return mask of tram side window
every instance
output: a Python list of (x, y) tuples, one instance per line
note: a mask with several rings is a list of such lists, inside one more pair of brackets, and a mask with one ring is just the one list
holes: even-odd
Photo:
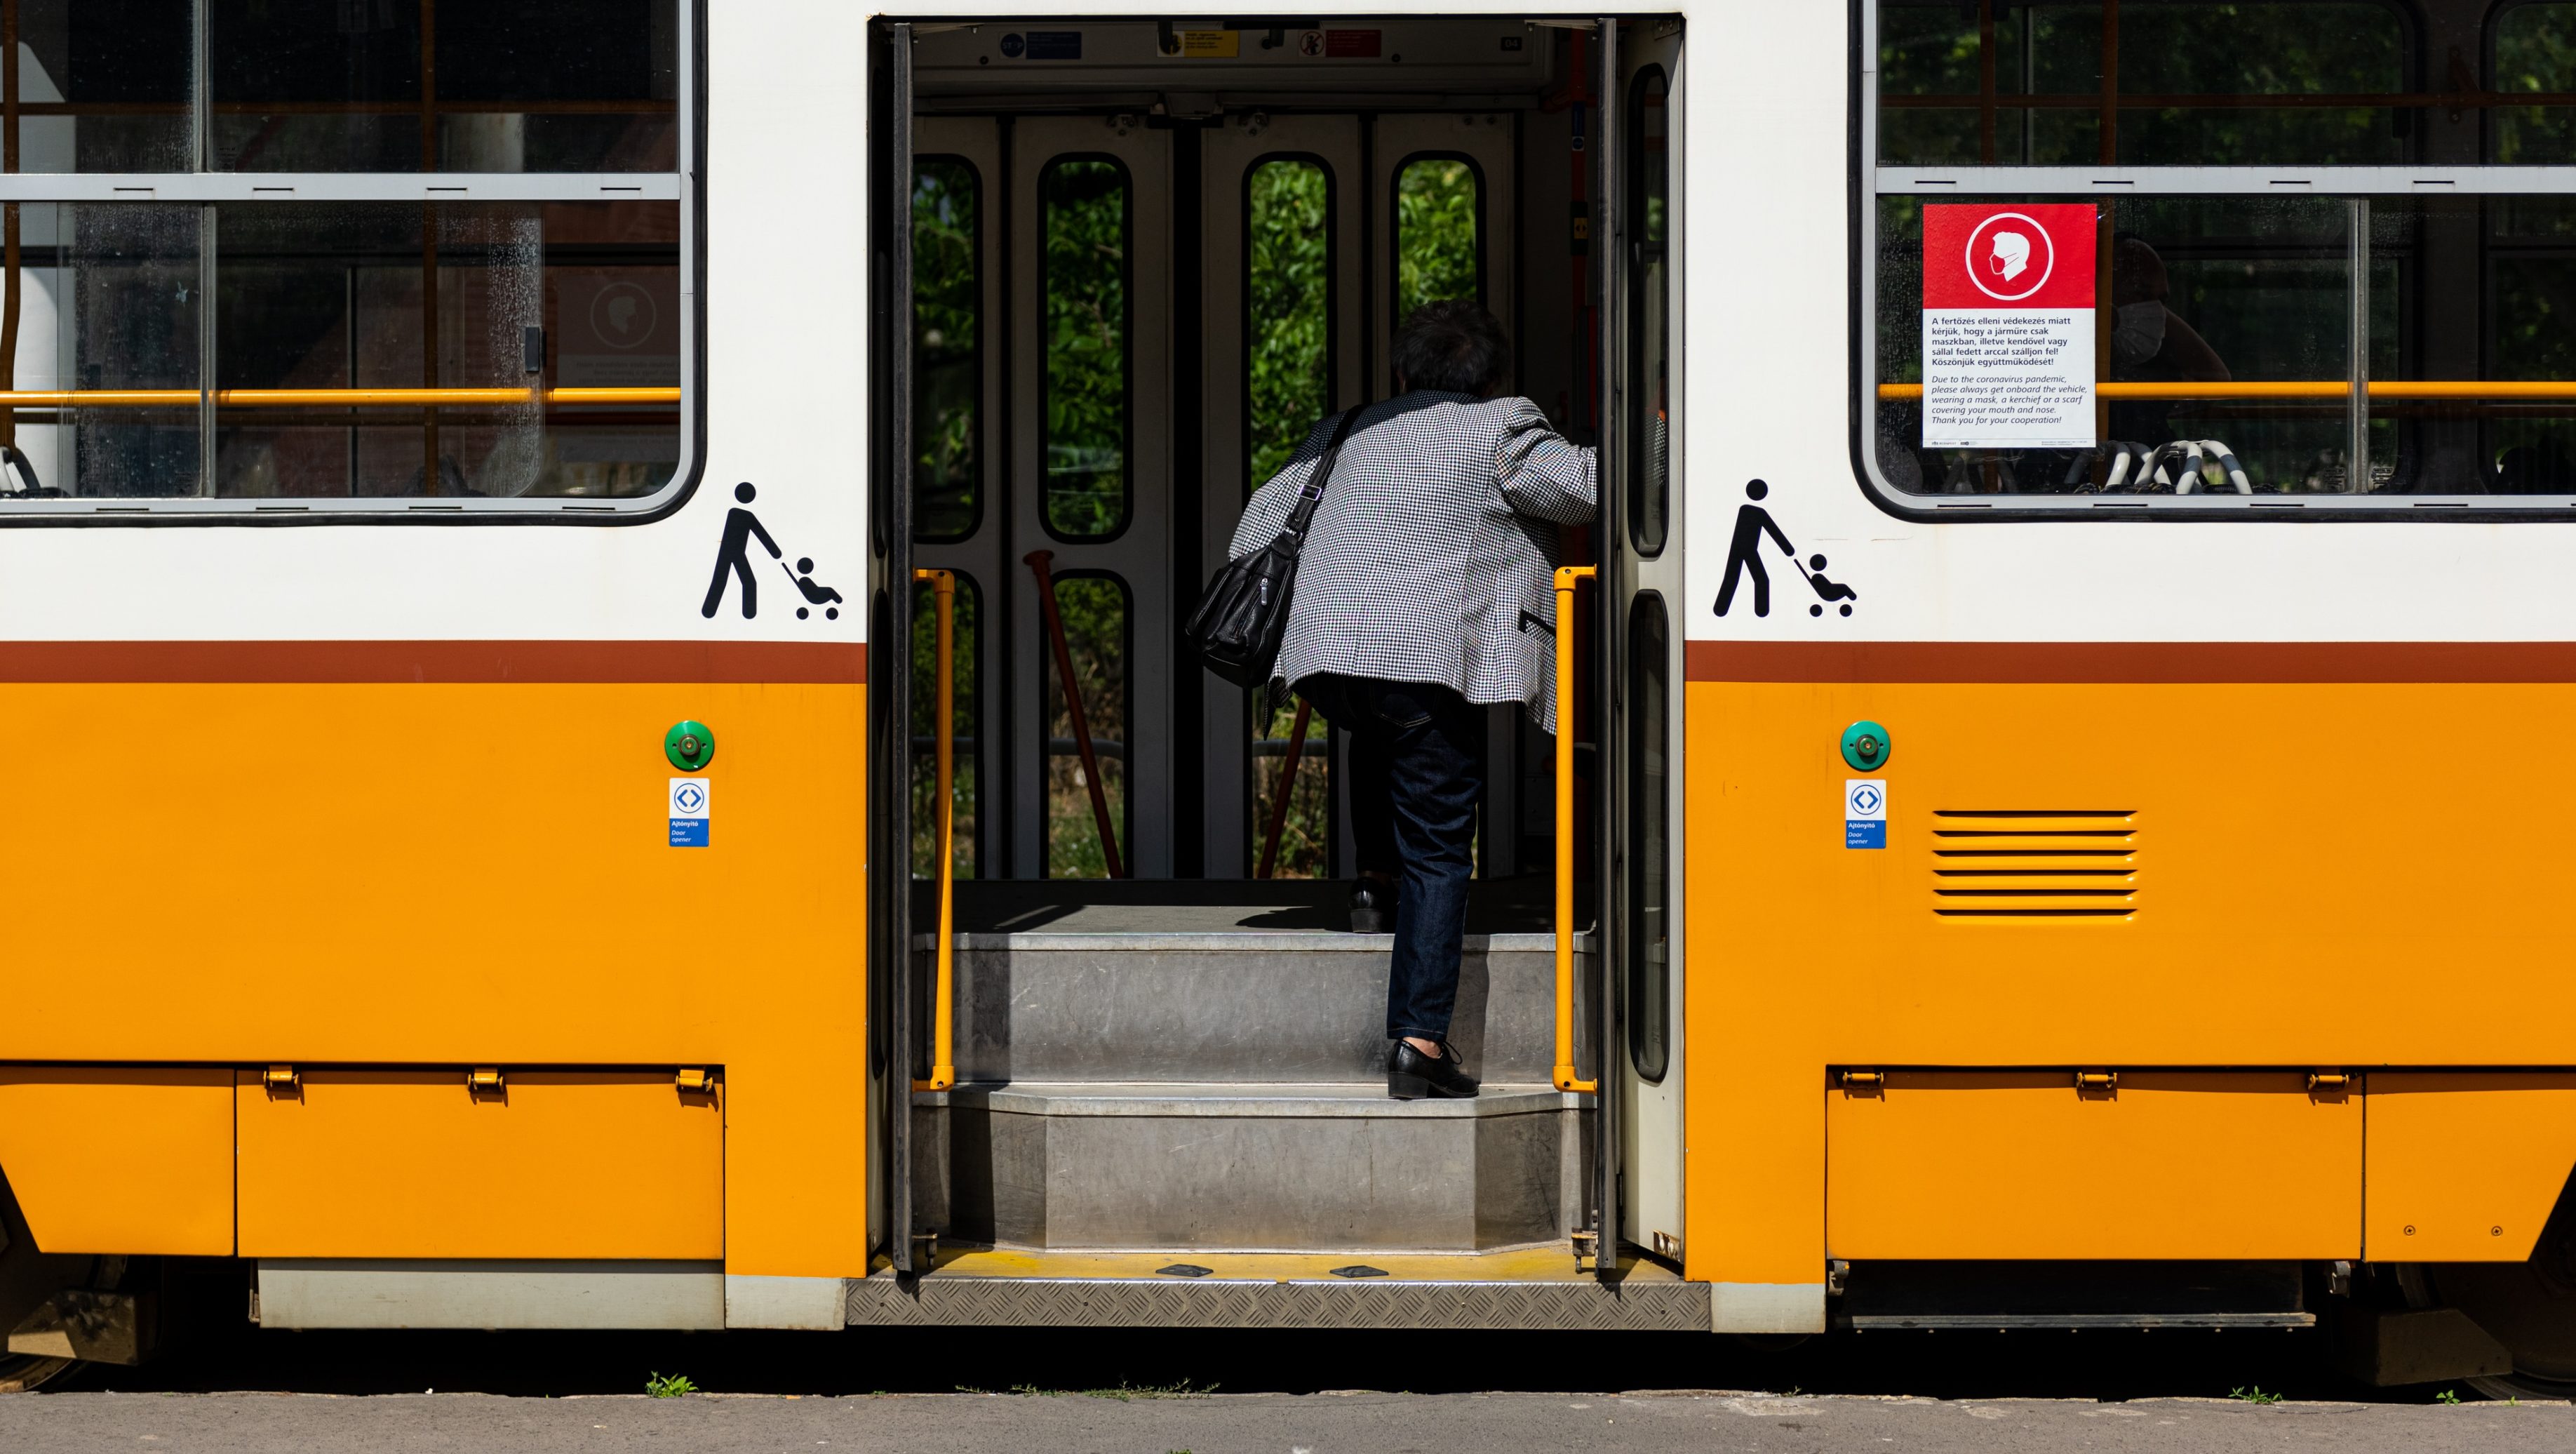
[(1129, 513), (1131, 421), (1130, 378), (1130, 181), (1124, 165), (1107, 157), (1066, 157), (1050, 162), (1041, 175), (1039, 190), (1043, 220), (1041, 462), (1043, 518), (1048, 531), (1067, 540), (1107, 539), (1123, 530)]
[(435, 0), (207, 0), (210, 72), (215, 107), (210, 160), (217, 170), (268, 172), (327, 171), (560, 172), (668, 170), (676, 163), (678, 56), (677, 0)]
[(1878, 0), (1880, 159), (1897, 165), (2361, 165), (2406, 162), (2418, 112), (2397, 103), (2417, 62), (2408, 14), (2388, 0), (1998, 0), (1986, 7), (1950, 0)]
[[(620, 498), (652, 493), (673, 478), (680, 451), (677, 411), (666, 403), (538, 403), (525, 388), (677, 388), (680, 378), (677, 206), (665, 203), (458, 204), (436, 208), (392, 202), (349, 204), (227, 204), (216, 209), (216, 495), (227, 498), (544, 497)], [(434, 410), (387, 404), (336, 405), (325, 391), (432, 387), (511, 391), (522, 398)], [(530, 330), (545, 341), (542, 360), (529, 357)], [(239, 390), (272, 396), (246, 405)]]
[[(0, 88), (0, 170), (20, 177), (0, 227), (0, 510), (72, 515), (87, 501), (338, 501), (348, 511), (636, 498), (666, 489), (681, 473), (684, 311), (678, 0), (437, 0), (4, 0), (0, 33), (16, 33), (11, 87)], [(115, 194), (202, 201), (91, 201), (43, 179), (99, 171), (124, 173)], [(527, 173), (503, 187), (431, 188), (425, 201), (421, 172)]]
[(1394, 189), (1394, 319), (1398, 324), (1425, 303), (1454, 299), (1484, 300), (1483, 231), (1485, 225), (1482, 177), (1474, 162), (1462, 156), (1426, 154), (1408, 158), (1397, 170)]
[[(952, 717), (948, 729), (951, 738), (952, 872), (959, 879), (977, 877), (980, 744), (977, 735), (980, 695), (980, 594), (972, 577), (958, 573), (952, 598)], [(912, 608), (912, 773), (911, 777), (912, 871), (915, 878), (934, 877), (938, 858), (937, 785), (937, 631), (935, 595), (928, 583), (916, 583)]]
[[(2576, 5), (2551, 0), (2502, 8), (2494, 23), (2490, 87), (2500, 101), (2519, 95), (2554, 95), (2562, 99), (2576, 91)], [(2576, 160), (2576, 107), (2539, 105), (2519, 106), (2499, 104), (2490, 113), (2490, 160), (2504, 165), (2552, 165)]]
[[(2536, 495), (2563, 509), (2576, 498), (2576, 349), (2565, 343), (2576, 300), (2576, 193), (2498, 193), (2485, 164), (2554, 165), (2576, 155), (2576, 108), (2559, 105), (2576, 86), (2576, 3), (2438, 6), (2486, 26), (2483, 48), (2454, 47), (2436, 75), (2414, 9), (2368, 0), (2133, 0), (1967, 6), (1876, 0), (1879, 157), (1872, 214), (1875, 327), (1863, 401), (1874, 420), (1873, 479), (1902, 494), (2058, 498), (2107, 495), (2217, 507), (2404, 500)], [(2058, 317), (2089, 315), (2091, 366), (2070, 355), (2053, 407), (1960, 348), (1965, 317), (1999, 318), (1967, 291), (1956, 249), (1929, 254), (1926, 236), (2025, 207), (2008, 230), (2045, 278), (2061, 235), (2093, 253), (2093, 272), (2055, 305)], [(2017, 167), (2081, 165), (2087, 195), (2014, 189)], [(1926, 269), (1949, 269), (1953, 300), (1936, 303)], [(1996, 252), (1981, 264), (2002, 277), (2026, 259)], [(1926, 339), (1937, 327), (1948, 344), (1925, 373)], [(2463, 52), (2487, 57), (2483, 82)]]
[(982, 504), (980, 181), (972, 165), (959, 158), (917, 158), (913, 196), (915, 367), (913, 383), (914, 539), (927, 542), (957, 541), (972, 536), (980, 520)]
[[(1128, 786), (1130, 601), (1124, 582), (1109, 574), (1067, 574), (1053, 577), (1056, 600), (1110, 824), (1124, 860), (1132, 841), (1127, 808)], [(1047, 876), (1053, 878), (1105, 878), (1109, 874), (1098, 819), (1061, 677), (1051, 652), (1047, 653), (1046, 738), (1043, 744)]]

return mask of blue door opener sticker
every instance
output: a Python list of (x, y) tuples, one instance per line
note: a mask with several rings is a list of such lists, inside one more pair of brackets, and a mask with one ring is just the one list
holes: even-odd
[(1887, 811), (1886, 782), (1882, 779), (1848, 779), (1845, 785), (1845, 848), (1850, 849), (1883, 849), (1886, 845)]
[(708, 847), (711, 815), (711, 793), (708, 779), (703, 777), (674, 777), (669, 780), (669, 847)]

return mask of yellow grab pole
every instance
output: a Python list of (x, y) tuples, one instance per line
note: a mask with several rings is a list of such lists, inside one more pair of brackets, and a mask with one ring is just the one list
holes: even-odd
[(1596, 1092), (1598, 1081), (1578, 1079), (1575, 1065), (1573, 940), (1575, 852), (1574, 757), (1574, 695), (1575, 679), (1573, 610), (1578, 583), (1598, 576), (1595, 566), (1558, 567), (1553, 577), (1556, 602), (1555, 662), (1556, 667), (1555, 802), (1556, 864), (1554, 916), (1555, 1016), (1555, 1062), (1552, 1082), (1560, 1091)]
[(934, 957), (935, 964), (932, 1063), (929, 1079), (916, 1083), (915, 1089), (941, 1091), (955, 1086), (953, 1006), (954, 951), (953, 796), (953, 605), (956, 576), (949, 570), (920, 569), (915, 571), (915, 580), (930, 583), (935, 600), (935, 729), (938, 912)]

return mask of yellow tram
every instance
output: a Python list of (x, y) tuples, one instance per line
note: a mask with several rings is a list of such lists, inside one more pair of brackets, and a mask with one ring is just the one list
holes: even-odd
[[(0, 1382), (148, 1350), (156, 1265), (225, 1259), (266, 1327), (1471, 1326), (1713, 1330), (2336, 1325), (2357, 1373), (2576, 1389), (2576, 1082), (2552, 745), (2576, 675), (2562, 530), (2576, 503), (2576, 5), (2560, 0), (1869, 0), (1639, 12), (956, 13), (815, 2), (0, 0), (0, 696), (17, 875), (0, 962)], [(1518, 389), (1602, 458), (1602, 518), (1559, 542), (1561, 739), (1494, 708), (1459, 1043), (1489, 1087), (1475, 1102), (1388, 1102), (1372, 1081), (1386, 940), (1338, 931), (1340, 747), (1321, 721), (1201, 672), (1179, 629), (1254, 488), (1323, 414), (1388, 392), (1388, 339), (1413, 305), (1478, 298), (1515, 339)]]

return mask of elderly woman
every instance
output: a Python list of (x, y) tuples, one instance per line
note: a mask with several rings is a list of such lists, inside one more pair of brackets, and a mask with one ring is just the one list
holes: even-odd
[[(1361, 876), (1352, 900), (1355, 931), (1394, 930), (1387, 1017), (1389, 1094), (1401, 1099), (1474, 1096), (1478, 1087), (1447, 1040), (1457, 989), (1477, 805), (1484, 786), (1482, 705), (1520, 701), (1552, 732), (1556, 527), (1591, 523), (1596, 513), (1595, 455), (1562, 439), (1529, 399), (1498, 396), (1510, 372), (1510, 348), (1496, 319), (1472, 301), (1427, 304), (1406, 321), (1392, 353), (1398, 396), (1361, 409), (1324, 489), (1303, 553), (1276, 674), (1350, 736), (1351, 803)], [(1320, 422), (1292, 461), (1253, 496), (1231, 546), (1239, 559), (1279, 533), (1334, 433), (1338, 416)]]

